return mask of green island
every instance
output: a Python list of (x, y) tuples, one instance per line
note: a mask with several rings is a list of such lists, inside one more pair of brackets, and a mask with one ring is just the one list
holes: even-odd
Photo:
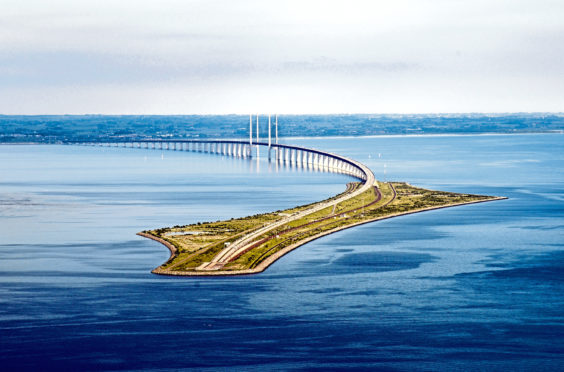
[(187, 276), (236, 275), (260, 273), (283, 255), (308, 242), (331, 233), (358, 225), (393, 217), (447, 207), (505, 199), (500, 197), (465, 194), (430, 190), (416, 187), (400, 182), (376, 182), (366, 190), (359, 193), (363, 182), (350, 182), (344, 192), (326, 200), (285, 210), (222, 221), (208, 222), (143, 231), (137, 234), (163, 243), (171, 251), (169, 260), (151, 272), (156, 274)]

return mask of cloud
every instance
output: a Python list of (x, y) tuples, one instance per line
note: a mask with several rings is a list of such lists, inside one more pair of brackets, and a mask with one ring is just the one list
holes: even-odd
[[(242, 0), (236, 2), (215, 0), (167, 1), (19, 1), (5, 0), (0, 15), (0, 94), (0, 112), (37, 112), (40, 107), (59, 112), (119, 110), (116, 89), (130, 96), (123, 109), (152, 110), (156, 113), (233, 112), (254, 104), (271, 105), (264, 97), (273, 98), (287, 110), (304, 111), (306, 101), (317, 111), (407, 112), (424, 110), (459, 111), (492, 111), (553, 110), (563, 101), (564, 69), (564, 3), (556, 0), (462, 0), (334, 1), (267, 1)], [(157, 92), (162, 99), (154, 100), (152, 92)], [(77, 102), (76, 97), (84, 97), (88, 102)], [(21, 102), (13, 102), (16, 95)]]

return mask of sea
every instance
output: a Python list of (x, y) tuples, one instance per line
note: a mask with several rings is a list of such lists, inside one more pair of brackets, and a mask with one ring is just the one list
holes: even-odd
[(399, 371), (553, 371), (564, 370), (564, 134), (523, 134), (519, 135), (485, 135), (286, 138), (281, 142), (336, 152), (367, 164), (382, 181), (404, 181), (416, 186), (456, 192), (506, 196), (505, 200), (431, 211), (363, 225), (320, 238), (288, 254), (259, 275), (205, 278), (157, 276), (149, 271), (166, 261), (170, 253), (164, 246), (136, 235), (139, 231), (161, 227), (227, 219), (293, 207), (327, 198), (344, 190), (351, 177), (288, 167), (269, 162), (265, 153), (250, 160), (190, 152), (60, 145), (0, 145), (0, 371), (177, 370), (332, 370), (349, 369)]

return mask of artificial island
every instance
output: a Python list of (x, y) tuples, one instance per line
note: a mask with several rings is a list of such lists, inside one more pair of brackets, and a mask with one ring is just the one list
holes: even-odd
[(193, 151), (245, 158), (252, 158), (254, 148), (255, 156), (259, 156), (261, 146), (266, 149), (268, 160), (291, 166), (307, 169), (346, 174), (358, 180), (348, 183), (343, 193), (322, 201), (289, 209), (222, 221), (208, 222), (143, 231), (137, 234), (162, 243), (170, 250), (170, 258), (163, 264), (152, 271), (154, 274), (184, 276), (204, 276), (252, 274), (261, 272), (285, 254), (317, 238), (358, 225), (398, 216), (442, 208), (506, 199), (501, 197), (434, 191), (416, 187), (404, 182), (378, 182), (370, 168), (361, 163), (340, 155), (314, 149), (278, 143), (278, 119), (274, 124), (274, 141), (272, 141), (271, 118), (268, 116), (268, 142), (259, 142), (259, 118), (257, 114), (256, 121), (256, 140), (253, 144), (253, 117), (249, 118), (249, 141), (221, 140), (153, 140), (149, 139), (105, 142), (83, 141), (79, 144), (181, 151)]

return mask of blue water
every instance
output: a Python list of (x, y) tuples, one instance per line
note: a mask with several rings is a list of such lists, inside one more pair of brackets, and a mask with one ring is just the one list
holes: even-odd
[(149, 271), (167, 259), (168, 251), (157, 243), (135, 236), (136, 232), (148, 228), (228, 218), (284, 208), (321, 199), (342, 191), (350, 178), (341, 175), (306, 172), (298, 169), (277, 168), (263, 160), (251, 162), (204, 154), (63, 146), (0, 146), (0, 370), (85, 370), (150, 369), (175, 370), (180, 368), (262, 370), (362, 368), (392, 370), (564, 370), (564, 156), (563, 135), (488, 136), (336, 138), (301, 138), (286, 141), (348, 155), (369, 165), (379, 179), (407, 181), (415, 185), (444, 190), (507, 196), (508, 200), (433, 211), (365, 225), (316, 240), (282, 258), (261, 275), (232, 278), (171, 278), (152, 275)]

